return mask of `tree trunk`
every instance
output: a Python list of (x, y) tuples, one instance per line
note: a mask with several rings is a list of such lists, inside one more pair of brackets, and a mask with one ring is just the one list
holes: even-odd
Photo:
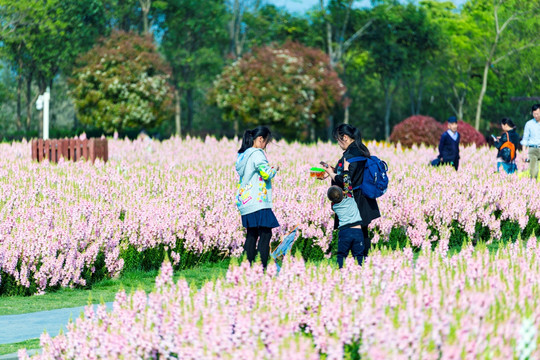
[(393, 96), (393, 92), (389, 90), (390, 86), (388, 86), (385, 90), (385, 114), (384, 118), (385, 130), (385, 137), (386, 141), (389, 141), (390, 133), (390, 119), (391, 111)]
[(348, 103), (345, 107), (344, 116), (344, 122), (345, 124), (349, 124), (349, 109), (350, 105)]
[(334, 126), (334, 120), (333, 115), (331, 115), (328, 117), (328, 121), (327, 134), (328, 140), (330, 140), (332, 139), (332, 135)]
[(17, 77), (17, 101), (16, 118), (16, 122), (17, 130), (20, 131), (22, 126), (22, 90), (23, 84), (22, 69), (22, 65), (20, 61), (19, 60), (19, 65)]
[(478, 130), (480, 129), (480, 124), (481, 114), (483, 99), (485, 95), (487, 87), (487, 80), (489, 69), (490, 62), (489, 60), (485, 63), (483, 75), (482, 86), (479, 96), (477, 104), (477, 107), (475, 121), (475, 129)]
[(459, 99), (458, 104), (458, 120), (463, 120), (463, 109), (464, 101), (465, 97), (463, 95), (463, 97)]
[(187, 102), (188, 112), (187, 116), (188, 118), (187, 130), (190, 131), (192, 130), (193, 122), (194, 111), (193, 106), (193, 89), (187, 89), (186, 93), (187, 99), (186, 97)]
[(139, 3), (141, 7), (141, 11), (143, 20), (143, 28), (144, 34), (148, 34), (149, 32), (149, 23), (148, 16), (150, 11), (151, 5), (152, 0), (139, 0)]
[(32, 86), (33, 74), (31, 73), (27, 76), (26, 81), (26, 111), (27, 115), (26, 120), (26, 130), (27, 132), (31, 131), (32, 108), (32, 102), (33, 104), (31, 86)]
[(179, 89), (175, 89), (175, 94), (174, 92), (175, 98), (175, 117), (176, 135), (180, 138), (182, 134), (181, 123), (181, 97)]

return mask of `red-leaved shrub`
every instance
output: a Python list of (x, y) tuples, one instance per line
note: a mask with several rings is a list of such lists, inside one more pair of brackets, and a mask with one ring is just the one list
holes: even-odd
[[(460, 144), (466, 145), (470, 144), (475, 143), (477, 147), (482, 146), (487, 144), (484, 136), (471, 125), (459, 119), (458, 124), (458, 131), (461, 137)], [(444, 129), (447, 129), (447, 122), (443, 126)]]
[[(390, 141), (395, 143), (400, 142), (403, 147), (410, 147), (415, 144), (419, 145), (424, 144), (434, 146), (438, 146), (442, 133), (448, 129), (447, 123), (441, 124), (431, 117), (422, 115), (415, 115), (407, 118), (393, 128), (390, 138)], [(472, 126), (461, 120), (458, 123), (458, 131), (461, 137), (460, 144), (467, 145), (474, 143), (478, 146), (486, 145), (486, 141), (483, 135)]]
[(414, 115), (407, 118), (398, 124), (394, 126), (390, 137), (390, 141), (395, 143), (400, 142), (403, 147), (410, 147), (415, 144), (424, 144), (434, 146), (438, 145), (440, 137), (443, 132), (442, 124), (441, 124), (431, 117), (422, 115)]

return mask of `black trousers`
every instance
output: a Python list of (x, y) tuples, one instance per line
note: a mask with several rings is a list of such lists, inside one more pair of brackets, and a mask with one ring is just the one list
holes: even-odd
[(266, 268), (268, 261), (270, 249), (270, 241), (272, 236), (272, 232), (271, 228), (263, 227), (256, 228), (247, 228), (247, 232), (246, 239), (244, 246), (247, 256), (248, 261), (252, 264), (255, 259), (257, 251), (258, 250), (260, 254), (261, 262), (264, 268)]
[(362, 255), (362, 262), (365, 257), (367, 257), (371, 246), (371, 240), (368, 235), (368, 226), (362, 226), (363, 240), (363, 246), (364, 244)]

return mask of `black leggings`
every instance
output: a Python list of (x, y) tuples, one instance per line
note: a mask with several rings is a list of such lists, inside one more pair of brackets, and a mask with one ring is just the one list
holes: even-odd
[(368, 236), (368, 226), (366, 225), (367, 226), (362, 226), (362, 229), (364, 241), (363, 240), (364, 245), (362, 257), (364, 258), (367, 257), (371, 246), (371, 240)]
[[(270, 249), (270, 241), (272, 236), (272, 232), (271, 228), (263, 227), (256, 228), (247, 228), (247, 234), (245, 243), (244, 248), (247, 254), (247, 258), (251, 265), (255, 259), (257, 251), (258, 250), (260, 254), (261, 262), (264, 268), (266, 268), (268, 261)], [(258, 239), (258, 246), (256, 249), (257, 243)]]

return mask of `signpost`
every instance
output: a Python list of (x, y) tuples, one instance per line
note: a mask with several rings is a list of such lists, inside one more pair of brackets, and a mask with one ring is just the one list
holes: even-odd
[(43, 139), (45, 140), (49, 139), (49, 109), (50, 93), (50, 89), (48, 86), (44, 94), (38, 96), (36, 103), (36, 109), (39, 111), (43, 110)]

